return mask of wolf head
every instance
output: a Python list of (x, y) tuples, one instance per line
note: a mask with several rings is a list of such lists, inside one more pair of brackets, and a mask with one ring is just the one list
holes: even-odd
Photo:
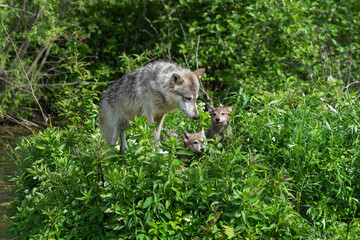
[(201, 74), (205, 72), (204, 68), (195, 70), (194, 72), (186, 71), (188, 72), (176, 73), (172, 74), (170, 82), (170, 88), (171, 92), (175, 93), (178, 102), (178, 106), (184, 113), (188, 118), (193, 119), (198, 119), (199, 115), (197, 110), (196, 101), (198, 97), (199, 87), (199, 79), (198, 79)]
[(215, 108), (209, 105), (207, 105), (208, 110), (209, 108), (209, 113), (211, 117), (212, 121), (212, 125), (213, 124), (216, 126), (226, 126), (229, 124), (230, 116), (232, 110), (232, 106), (228, 107), (217, 107)]
[(205, 141), (206, 139), (204, 132), (204, 128), (202, 128), (202, 129), (200, 132), (191, 134), (189, 133), (185, 130), (183, 132), (184, 142), (184, 146), (190, 151), (196, 153), (203, 153), (205, 149), (206, 143)]

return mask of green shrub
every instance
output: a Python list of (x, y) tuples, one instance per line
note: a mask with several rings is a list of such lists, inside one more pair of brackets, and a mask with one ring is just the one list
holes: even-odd
[[(22, 140), (13, 155), (20, 168), (12, 180), (15, 184), (12, 219), (14, 226), (8, 231), (22, 239), (135, 239), (291, 239), (355, 239), (359, 237), (359, 183), (360, 178), (358, 144), (359, 103), (353, 95), (342, 93), (340, 86), (335, 84), (329, 89), (314, 90), (305, 94), (300, 89), (272, 92), (263, 91), (261, 87), (244, 89), (229, 94), (226, 100), (229, 105), (233, 105), (232, 125), (235, 134), (229, 144), (223, 145), (219, 139), (209, 140), (206, 152), (203, 156), (194, 159), (190, 167), (183, 171), (177, 171), (182, 163), (175, 155), (175, 149), (182, 144), (171, 138), (163, 148), (170, 153), (162, 154), (153, 151), (151, 136), (155, 126), (148, 126), (144, 117), (136, 118), (127, 134), (129, 148), (123, 156), (117, 150), (109, 153), (110, 147), (105, 147), (96, 125), (97, 107), (90, 99), (98, 95), (90, 85), (85, 84), (78, 87), (68, 86), (64, 92), (71, 100), (62, 97), (58, 105), (66, 120), (62, 128), (50, 127), (31, 138)], [(168, 115), (164, 124), (166, 129), (197, 131), (203, 126), (207, 128), (210, 124), (210, 118), (200, 105), (200, 121), (188, 120), (179, 110)], [(78, 70), (85, 66), (80, 63), (72, 67), (73, 78), (86, 79), (88, 71)]]
[[(0, 15), (4, 25), (0, 29), (1, 36), (0, 43), (4, 50), (0, 56), (0, 111), (15, 116), (27, 117), (39, 108), (28, 88), (28, 82), (10, 41), (5, 33), (5, 28), (12, 37), (25, 69), (28, 73), (36, 95), (45, 112), (56, 116), (57, 112), (47, 111), (56, 101), (57, 86), (51, 85), (64, 82), (64, 73), (61, 67), (65, 60), (76, 51), (87, 61), (92, 63), (87, 69), (102, 82), (108, 82), (119, 78), (126, 72), (155, 59), (172, 59), (195, 70), (197, 53), (199, 66), (206, 68), (206, 88), (216, 91), (216, 97), (223, 97), (228, 88), (234, 91), (247, 85), (273, 91), (286, 88), (299, 88), (299, 85), (316, 86), (330, 83), (333, 79), (338, 80), (345, 86), (359, 80), (359, 67), (356, 61), (359, 57), (359, 37), (360, 21), (356, 20), (360, 10), (360, 2), (355, 0), (344, 1), (330, 0), (311, 1), (307, 0), (259, 0), (237, 1), (222, 0), (204, 1), (193, 0), (172, 1), (150, 0), (146, 1), (132, 0), (115, 1), (111, 0), (64, 2), (60, 4), (56, 1), (36, 1), (26, 4), (19, 1), (8, 1), (0, 6)], [(353, 84), (350, 89), (356, 88), (358, 84)], [(201, 39), (198, 46), (198, 35)]]

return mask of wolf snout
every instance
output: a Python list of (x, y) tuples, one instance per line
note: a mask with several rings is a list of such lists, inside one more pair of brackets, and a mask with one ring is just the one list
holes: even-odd
[(202, 153), (203, 151), (204, 153), (205, 148), (203, 147), (200, 149)]
[(195, 115), (193, 117), (194, 121), (195, 120), (199, 119), (199, 114)]
[(215, 120), (216, 122), (220, 122), (220, 118), (216, 118)]

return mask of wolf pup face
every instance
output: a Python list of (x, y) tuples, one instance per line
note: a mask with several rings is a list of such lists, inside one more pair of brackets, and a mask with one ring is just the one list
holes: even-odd
[(215, 108), (208, 105), (209, 113), (211, 117), (212, 121), (212, 125), (213, 124), (216, 126), (227, 126), (229, 123), (231, 113), (232, 109), (232, 106), (228, 107), (217, 107)]
[(206, 71), (203, 67), (202, 69), (198, 69), (193, 72), (184, 73), (180, 75), (181, 74), (174, 73), (171, 77), (170, 83), (171, 87), (171, 91), (177, 95), (179, 106), (178, 106), (184, 113), (188, 118), (193, 119), (199, 119), (199, 116), (196, 104), (196, 101), (198, 97), (199, 87), (199, 82), (198, 77)]
[(203, 153), (205, 149), (206, 145), (206, 139), (204, 131), (204, 128), (202, 128), (202, 130), (200, 132), (191, 134), (186, 131), (185, 129), (183, 132), (184, 142), (184, 146), (190, 151), (196, 153)]

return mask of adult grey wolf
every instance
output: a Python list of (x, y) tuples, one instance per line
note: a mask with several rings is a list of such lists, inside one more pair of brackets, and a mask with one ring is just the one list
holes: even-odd
[(198, 119), (199, 117), (196, 105), (199, 89), (199, 77), (205, 70), (204, 68), (198, 69), (193, 72), (174, 63), (169, 61), (154, 61), (136, 70), (125, 75), (104, 92), (100, 102), (99, 113), (99, 120), (100, 130), (104, 137), (107, 145), (114, 145), (117, 141), (120, 132), (120, 147), (122, 151), (127, 147), (125, 135), (125, 130), (130, 128), (129, 120), (133, 121), (135, 116), (146, 116), (149, 125), (156, 121), (157, 127), (154, 133), (154, 141), (159, 140), (162, 126), (166, 113), (178, 108), (182, 110), (186, 116), (192, 119)]

